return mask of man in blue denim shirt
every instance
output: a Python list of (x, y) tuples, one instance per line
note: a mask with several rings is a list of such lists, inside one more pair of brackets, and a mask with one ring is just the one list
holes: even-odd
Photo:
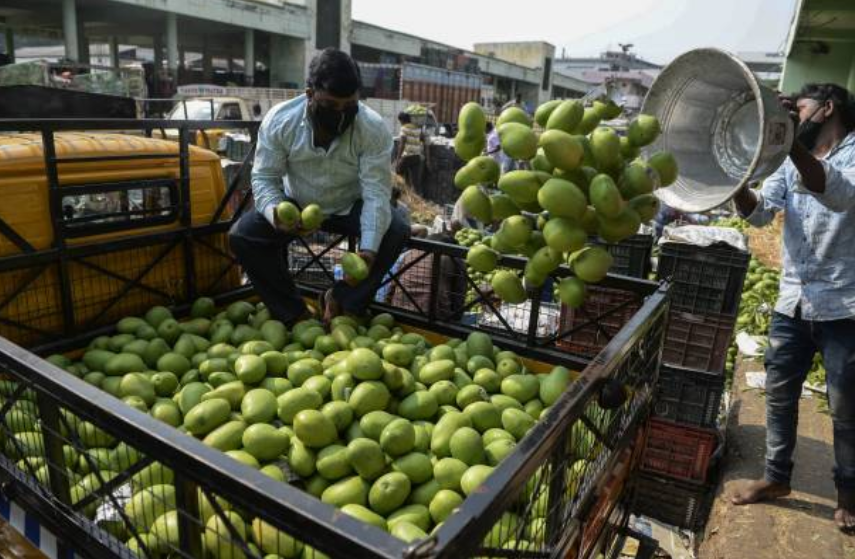
[(355, 285), (339, 280), (321, 299), (325, 321), (340, 313), (363, 314), (382, 280), (401, 252), (409, 235), (409, 223), (404, 213), (391, 211), (391, 163), (392, 137), (381, 117), (359, 101), (361, 78), (358, 66), (345, 52), (327, 48), (312, 60), (309, 71), (306, 94), (276, 106), (266, 115), (260, 128), (252, 176), (252, 186), (255, 208), (243, 216), (228, 234), (232, 250), (274, 317), (289, 325), (308, 316), (307, 308), (287, 270), (284, 248), (302, 232), (300, 224), (290, 228), (279, 222), (275, 210), (280, 201), (289, 200), (301, 208), (316, 202), (326, 215), (321, 229), (330, 233), (360, 237), (359, 254), (371, 268), (368, 278)]
[(766, 463), (764, 479), (748, 483), (733, 496), (732, 501), (739, 506), (789, 495), (797, 426), (798, 404), (802, 388), (816, 351), (822, 355), (827, 375), (827, 389), (833, 425), (835, 463), (834, 478), (838, 494), (838, 505), (833, 518), (840, 529), (849, 532), (855, 530), (855, 247), (855, 107), (848, 91), (834, 84), (809, 84), (795, 97), (799, 123), (789, 159), (765, 181), (759, 196), (749, 189), (741, 191), (735, 199), (738, 209), (752, 225), (760, 227), (769, 223), (777, 212), (784, 211), (783, 254), (779, 297), (771, 324), (768, 348), (765, 355), (767, 416)]

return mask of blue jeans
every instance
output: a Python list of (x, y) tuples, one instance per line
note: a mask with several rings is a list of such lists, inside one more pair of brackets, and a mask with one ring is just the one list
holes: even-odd
[(855, 490), (855, 319), (828, 321), (809, 321), (802, 319), (797, 311), (795, 319), (779, 313), (774, 314), (770, 328), (769, 345), (765, 356), (767, 425), (765, 478), (770, 481), (789, 485), (793, 464), (792, 457), (797, 437), (798, 407), (802, 386), (811, 367), (813, 357), (817, 350), (821, 353), (826, 371), (828, 399), (833, 425), (835, 462), (834, 479), (838, 490)]

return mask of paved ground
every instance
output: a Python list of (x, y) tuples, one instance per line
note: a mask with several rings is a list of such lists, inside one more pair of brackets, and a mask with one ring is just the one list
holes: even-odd
[(722, 481), (707, 528), (706, 537), (700, 547), (698, 559), (855, 559), (855, 538), (842, 535), (834, 526), (832, 516), (835, 503), (835, 491), (831, 475), (833, 463), (832, 430), (829, 415), (817, 412), (817, 400), (802, 400), (800, 408), (799, 435), (796, 452), (793, 485), (794, 491), (790, 496), (775, 503), (738, 507), (731, 504), (727, 498), (742, 480), (762, 476), (765, 436), (765, 403), (762, 392), (745, 388), (745, 370), (762, 370), (760, 363), (745, 362), (736, 375), (733, 397), (733, 407), (728, 426), (728, 454)]

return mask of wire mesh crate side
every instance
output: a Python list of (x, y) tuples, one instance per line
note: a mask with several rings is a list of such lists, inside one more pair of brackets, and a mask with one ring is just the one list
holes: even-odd
[(60, 301), (60, 283), (58, 266), (51, 264), (27, 269), (8, 270), (0, 272), (0, 328), (0, 336), (18, 340), (25, 344), (37, 343), (62, 334), (63, 330), (63, 317)]
[(162, 243), (71, 260), (70, 268), (72, 295), (76, 321), (84, 330), (116, 322), (121, 317), (135, 313), (137, 309), (160, 305), (170, 306), (186, 298), (183, 247), (174, 243)]
[(239, 288), (241, 284), (241, 276), (240, 269), (235, 258), (231, 253), (226, 232), (203, 235), (194, 235), (193, 251), (197, 285), (196, 290), (198, 294), (210, 296), (227, 293)]
[(321, 231), (317, 231), (309, 235), (292, 240), (285, 249), (288, 271), (296, 282), (321, 289), (325, 289), (332, 286), (334, 282), (342, 277), (342, 273), (338, 263), (343, 255), (348, 249), (346, 237)]
[(559, 336), (556, 345), (569, 352), (592, 358), (603, 349), (608, 343), (630, 320), (642, 305), (642, 295), (636, 292), (595, 286), (591, 286), (582, 307), (578, 309), (572, 309), (562, 304), (561, 309)]

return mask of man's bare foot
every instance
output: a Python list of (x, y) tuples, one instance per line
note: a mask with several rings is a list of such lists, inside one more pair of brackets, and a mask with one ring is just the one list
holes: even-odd
[(843, 532), (850, 534), (855, 533), (855, 491), (838, 491), (838, 506), (834, 513), (834, 520), (838, 528)]
[(745, 484), (731, 497), (731, 502), (735, 505), (744, 505), (773, 500), (790, 494), (791, 488), (787, 485), (776, 483), (762, 479), (752, 481)]

